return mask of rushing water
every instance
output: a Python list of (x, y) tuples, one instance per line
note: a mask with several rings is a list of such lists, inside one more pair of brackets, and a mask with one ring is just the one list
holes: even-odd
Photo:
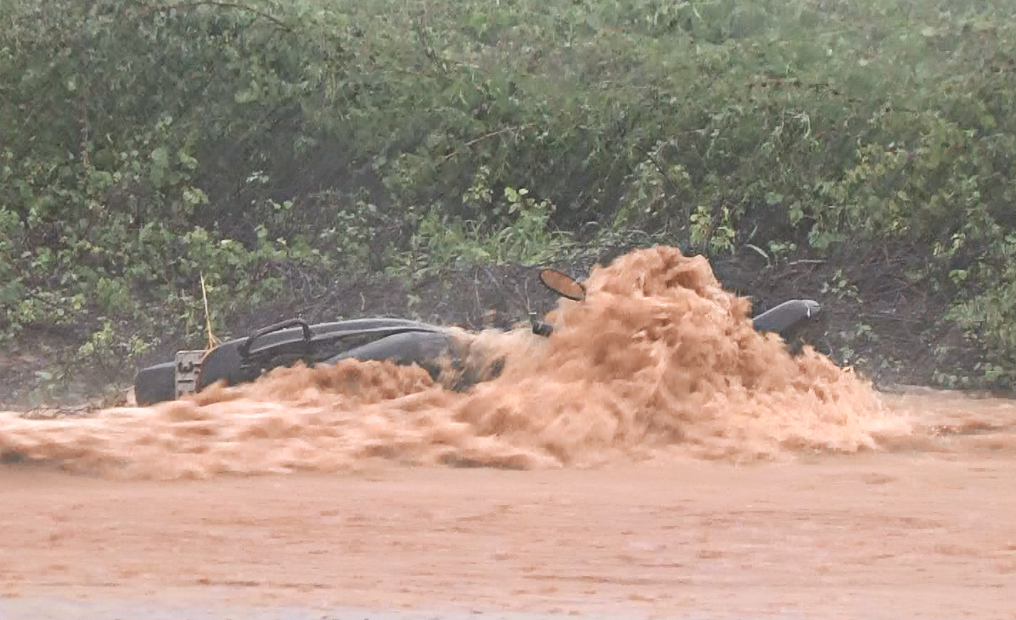
[(476, 344), (508, 360), (500, 377), (462, 393), (445, 390), (419, 368), (350, 361), (331, 367), (277, 369), (257, 383), (225, 389), (213, 387), (193, 397), (148, 408), (116, 408), (83, 418), (39, 421), (0, 416), (0, 453), (60, 462), (70, 469), (130, 477), (204, 477), (227, 473), (262, 473), (299, 470), (331, 471), (354, 467), (359, 460), (380, 457), (413, 464), (478, 465), (519, 468), (586, 467), (609, 462), (691, 458), (738, 461), (790, 458), (801, 452), (844, 452), (919, 445), (910, 413), (887, 405), (866, 381), (811, 350), (792, 357), (777, 336), (757, 333), (751, 326), (748, 301), (723, 290), (704, 257), (686, 257), (676, 248), (660, 247), (633, 252), (593, 271), (587, 281), (588, 295), (584, 302), (562, 301), (550, 317), (557, 331), (547, 340), (523, 330), (475, 334)]

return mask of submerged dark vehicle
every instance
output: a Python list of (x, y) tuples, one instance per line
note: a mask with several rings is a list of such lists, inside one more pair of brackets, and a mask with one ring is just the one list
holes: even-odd
[[(462, 389), (497, 376), (502, 362), (472, 351), (469, 334), (457, 329), (409, 320), (390, 318), (366, 318), (311, 325), (300, 319), (292, 319), (260, 329), (246, 337), (227, 341), (208, 351), (179, 351), (174, 360), (141, 369), (135, 377), (135, 396), (139, 405), (150, 405), (179, 398), (221, 381), (230, 386), (253, 381), (271, 369), (302, 362), (310, 366), (335, 364), (346, 359), (389, 361), (402, 365), (415, 364), (425, 369), (436, 381), (445, 371), (452, 370), (451, 389)], [(820, 303), (812, 300), (794, 299), (783, 303), (753, 318), (753, 326), (757, 331), (778, 333), (784, 338), (821, 311)], [(586, 294), (585, 286), (561, 271), (543, 268), (539, 273), (540, 280), (548, 289), (567, 299), (583, 301)], [(535, 317), (530, 318), (533, 334), (551, 338), (554, 326)]]

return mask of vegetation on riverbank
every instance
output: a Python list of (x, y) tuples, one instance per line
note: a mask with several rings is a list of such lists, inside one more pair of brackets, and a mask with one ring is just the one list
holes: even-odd
[[(254, 0), (174, 3), (119, 0), (4, 0), (0, 30), (0, 338), (9, 349), (44, 330), (68, 345), (69, 365), (104, 367), (129, 378), (136, 360), (168, 343), (202, 342), (199, 276), (205, 275), (217, 330), (280, 299), (307, 300), (326, 294), (335, 281), (377, 276), (409, 282), (474, 265), (581, 261), (605, 248), (666, 242), (720, 261), (749, 256), (760, 281), (804, 260), (819, 291), (799, 293), (829, 299), (846, 313), (830, 337), (846, 363), (885, 365), (879, 342), (896, 323), (863, 319), (865, 308), (924, 312), (909, 344), (934, 350), (935, 367), (925, 378), (949, 385), (1010, 386), (1016, 378), (1016, 30), (1009, 3), (914, 0), (725, 0), (677, 2), (669, 0)], [(871, 356), (842, 355), (866, 348)]]

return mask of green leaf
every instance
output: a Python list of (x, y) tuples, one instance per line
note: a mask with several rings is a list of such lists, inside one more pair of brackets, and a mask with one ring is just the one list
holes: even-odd
[(157, 188), (162, 187), (165, 181), (168, 170), (168, 150), (164, 147), (159, 147), (151, 152), (151, 159), (150, 178), (153, 184)]

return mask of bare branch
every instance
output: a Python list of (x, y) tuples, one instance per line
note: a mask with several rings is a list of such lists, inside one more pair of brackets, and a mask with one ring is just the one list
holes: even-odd
[(257, 8), (242, 3), (230, 2), (226, 2), (215, 0), (200, 0), (200, 1), (181, 3), (162, 6), (144, 5), (147, 10), (140, 15), (145, 15), (157, 12), (178, 11), (194, 9), (204, 6), (208, 6), (226, 9), (233, 9), (242, 10), (267, 20), (275, 24), (286, 31), (292, 31), (293, 28), (278, 18)]
[[(462, 145), (463, 148), (467, 148), (486, 140), (509, 132), (519, 131), (531, 127), (532, 123), (522, 125), (507, 127), (491, 132), (469, 141)], [(446, 161), (458, 155), (460, 150), (456, 150), (442, 158), (442, 161)]]

